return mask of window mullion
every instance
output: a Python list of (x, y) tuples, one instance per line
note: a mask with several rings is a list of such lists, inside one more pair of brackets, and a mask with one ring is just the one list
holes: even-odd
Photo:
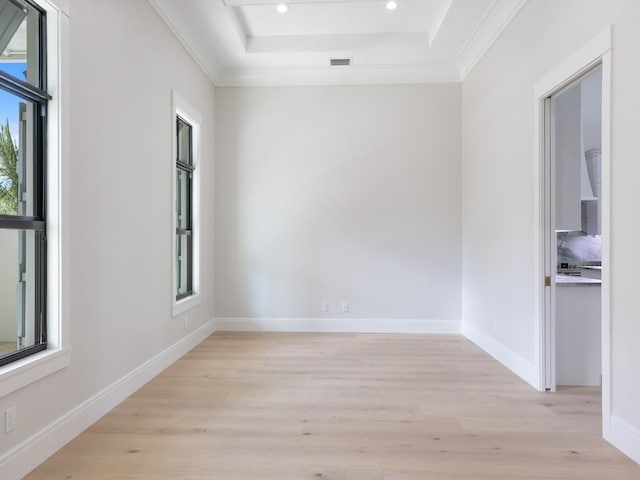
[(187, 172), (193, 172), (195, 169), (195, 167), (179, 160), (176, 160), (176, 167)]
[(4, 215), (0, 215), (0, 229), (34, 230), (39, 231), (44, 231), (46, 225), (45, 221), (35, 217), (25, 217)]
[(3, 89), (28, 100), (36, 102), (46, 102), (51, 100), (51, 96), (45, 91), (25, 81), (16, 78), (11, 75), (0, 70), (0, 85)]

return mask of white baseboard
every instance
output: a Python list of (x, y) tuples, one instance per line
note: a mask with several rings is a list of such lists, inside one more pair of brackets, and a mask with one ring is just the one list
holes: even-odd
[(615, 415), (611, 415), (610, 432), (610, 437), (606, 439), (614, 446), (634, 461), (640, 464), (640, 431), (630, 425)]
[(456, 320), (399, 319), (366, 319), (324, 318), (216, 318), (217, 331), (242, 331), (265, 332), (307, 332), (330, 333), (435, 333), (439, 334), (460, 333), (460, 322)]
[(211, 320), (157, 355), (51, 423), (32, 436), (0, 456), (0, 471), (4, 480), (19, 479), (23, 477), (83, 431), (90, 426), (141, 387), (201, 342), (215, 331), (215, 321)]
[(482, 331), (463, 321), (461, 328), (462, 333), (464, 336), (525, 381), (537, 389), (539, 388), (539, 380), (538, 369), (534, 363), (525, 359)]

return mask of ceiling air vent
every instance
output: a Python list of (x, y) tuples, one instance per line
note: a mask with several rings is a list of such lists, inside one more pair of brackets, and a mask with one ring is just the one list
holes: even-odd
[(350, 66), (351, 64), (351, 59), (349, 58), (340, 59), (338, 58), (334, 58), (330, 59), (330, 65), (333, 66)]

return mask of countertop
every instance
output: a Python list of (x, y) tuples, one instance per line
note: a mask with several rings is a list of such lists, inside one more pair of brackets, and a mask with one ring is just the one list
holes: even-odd
[(601, 286), (601, 280), (585, 277), (568, 275), (564, 274), (556, 274), (556, 286)]

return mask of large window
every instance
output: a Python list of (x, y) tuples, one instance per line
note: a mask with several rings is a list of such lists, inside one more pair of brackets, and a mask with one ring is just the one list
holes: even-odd
[(199, 143), (200, 115), (174, 92), (174, 122), (175, 127), (174, 136), (175, 182), (174, 198), (175, 206), (174, 269), (174, 302), (173, 311), (174, 315), (181, 313), (199, 302), (199, 245), (198, 238), (199, 216)]
[(0, 366), (45, 349), (47, 345), (46, 318), (46, 281), (47, 275), (46, 248), (46, 170), (45, 166), (47, 109), (49, 97), (46, 91), (46, 58), (45, 13), (34, 4), (25, 0), (0, 0)]

